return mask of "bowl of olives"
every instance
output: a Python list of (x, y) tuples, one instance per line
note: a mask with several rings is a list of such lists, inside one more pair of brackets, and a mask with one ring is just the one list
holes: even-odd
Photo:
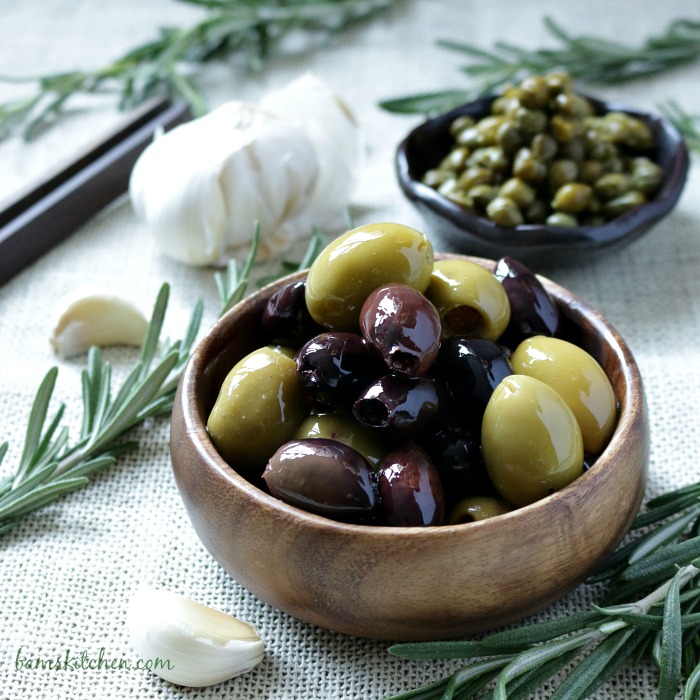
[(524, 262), (575, 262), (580, 252), (595, 254), (626, 245), (640, 237), (673, 209), (684, 189), (689, 163), (687, 149), (678, 130), (666, 119), (619, 104), (576, 94), (568, 74), (553, 73), (530, 77), (499, 95), (481, 98), (429, 119), (412, 130), (398, 147), (396, 158), (397, 177), (402, 191), (424, 217), (442, 244), (455, 251), (492, 257), (510, 255)]
[(575, 295), (510, 257), (495, 260), (434, 252), (426, 235), (400, 224), (380, 223), (353, 228), (328, 245), (307, 271), (281, 279), (252, 294), (226, 314), (200, 342), (183, 372), (172, 416), (171, 455), (175, 479), (192, 524), (207, 549), (235, 580), (267, 603), (299, 619), (338, 632), (393, 641), (450, 638), (481, 632), (522, 619), (561, 598), (603, 563), (627, 532), (641, 503), (645, 487), (649, 442), (646, 408), (639, 371), (630, 350), (610, 323)]

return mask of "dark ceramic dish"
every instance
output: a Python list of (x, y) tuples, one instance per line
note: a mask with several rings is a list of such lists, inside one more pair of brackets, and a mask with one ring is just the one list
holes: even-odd
[(424, 173), (438, 165), (454, 143), (448, 129), (455, 118), (464, 115), (480, 118), (488, 114), (494, 97), (486, 97), (463, 105), (423, 123), (410, 132), (398, 148), (396, 162), (398, 180), (403, 192), (422, 214), (429, 226), (429, 233), (440, 239), (441, 247), (460, 252), (497, 258), (508, 254), (528, 264), (547, 262), (560, 263), (579, 260), (579, 254), (600, 252), (625, 245), (637, 239), (671, 211), (682, 193), (688, 170), (688, 152), (680, 133), (671, 123), (661, 117), (637, 111), (616, 103), (587, 98), (599, 115), (611, 111), (622, 111), (642, 120), (651, 128), (657, 145), (652, 157), (663, 169), (665, 175), (662, 187), (649, 203), (631, 210), (604, 225), (567, 228), (531, 224), (506, 228), (469, 212), (420, 181)]

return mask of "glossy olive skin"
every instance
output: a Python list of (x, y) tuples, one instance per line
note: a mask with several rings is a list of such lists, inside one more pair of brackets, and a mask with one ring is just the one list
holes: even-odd
[(432, 246), (425, 235), (409, 227), (393, 223), (375, 223), (350, 230), (329, 244), (312, 263), (308, 273), (306, 285), (306, 303), (312, 317), (326, 329), (338, 331), (357, 331), (359, 327), (359, 318), (362, 305), (371, 292), (383, 284), (394, 282), (407, 284), (422, 292), (427, 288), (433, 266), (434, 254)]
[(427, 453), (420, 447), (412, 442), (391, 451), (380, 465), (378, 473), (378, 485), (380, 497), (380, 509), (387, 524), (395, 526), (428, 526), (444, 524), (445, 513), (443, 489), (439, 476)]
[(261, 322), (263, 330), (271, 342), (280, 343), (294, 347), (298, 347), (311, 337), (323, 332), (323, 328), (312, 319), (307, 307), (305, 297), (306, 283), (303, 279), (285, 285), (271, 296), (263, 311)]
[(453, 412), (464, 416), (471, 424), (480, 424), (486, 406), (494, 390), (501, 380), (512, 373), (511, 365), (502, 348), (493, 342), (485, 339), (454, 336), (443, 341), (435, 370), (438, 375), (449, 384), (453, 399)]
[(607, 444), (615, 428), (617, 417), (617, 407), (613, 389), (604, 371), (593, 357), (579, 346), (561, 339), (537, 336), (523, 341), (515, 350), (511, 359), (514, 371), (536, 378), (552, 387), (565, 401), (575, 416), (581, 430), (585, 452), (591, 455), (599, 455)]
[(503, 257), (497, 263), (494, 274), (504, 288), (509, 300), (511, 312), (510, 320), (504, 336), (505, 342), (516, 343), (527, 337), (535, 335), (557, 336), (561, 329), (561, 316), (555, 303), (535, 274), (525, 265), (510, 257)]
[(363, 388), (383, 372), (384, 368), (372, 349), (359, 334), (346, 332), (325, 332), (316, 336), (303, 345), (297, 353), (296, 364), (300, 382), (311, 397), (326, 405), (342, 407), (351, 405)]
[(442, 385), (430, 378), (416, 378), (397, 373), (389, 373), (379, 379), (364, 390), (353, 405), (353, 414), (360, 423), (390, 440), (413, 439), (434, 425), (440, 416), (441, 408), (445, 400)]
[(435, 361), (439, 350), (441, 337), (441, 322), (437, 311), (425, 296), (409, 285), (399, 284), (389, 284), (380, 287), (372, 292), (363, 305), (360, 317), (360, 325), (363, 337), (378, 350), (388, 367), (392, 370), (414, 376), (424, 376)]
[(310, 402), (297, 376), (296, 365), (288, 352), (272, 347), (263, 347), (242, 358), (230, 371), (223, 383), (216, 401), (207, 421), (207, 429), (215, 446), (224, 459), (239, 472), (251, 478), (259, 477), (270, 455), (280, 446), (292, 438), (302, 420), (309, 414)]
[(448, 508), (466, 495), (491, 494), (494, 490), (487, 473), (481, 456), (480, 425), (475, 429), (456, 421), (450, 421), (445, 424), (440, 424), (426, 436), (421, 438), (421, 444), (429, 454), (437, 469), (444, 487), (446, 505)]
[(352, 415), (345, 413), (323, 413), (316, 415), (311, 415), (302, 422), (295, 435), (295, 439), (324, 438), (343, 443), (356, 450), (365, 457), (372, 469), (376, 469), (381, 461), (389, 451), (389, 447), (376, 435), (366, 428), (358, 423)]
[(482, 455), (491, 480), (504, 499), (516, 506), (525, 506), (554, 492), (569, 484), (583, 472), (583, 442), (579, 426), (571, 410), (555, 390), (540, 380), (528, 376), (515, 374), (504, 379), (494, 392), (485, 411), (482, 426)]
[(476, 522), (507, 513), (513, 511), (513, 506), (503, 499), (485, 496), (477, 496), (464, 499), (456, 504), (449, 512), (447, 520), (448, 524), (459, 524), (463, 523)]
[(510, 307), (508, 298), (502, 286), (491, 272), (474, 262), (458, 259), (446, 259), (435, 262), (426, 295), (438, 310), (443, 326), (443, 335), (447, 337), (454, 335), (464, 335), (483, 338), (494, 341), (498, 339), (507, 327), (510, 317)]
[(370, 514), (377, 507), (378, 497), (376, 477), (361, 454), (349, 446), (329, 439), (319, 438), (289, 441), (277, 450), (270, 459), (263, 474), (263, 480), (273, 496), (307, 511), (343, 520)]

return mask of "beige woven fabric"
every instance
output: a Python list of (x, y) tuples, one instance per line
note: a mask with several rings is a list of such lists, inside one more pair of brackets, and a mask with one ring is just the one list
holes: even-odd
[[(398, 662), (386, 653), (386, 644), (334, 634), (298, 621), (262, 603), (229, 578), (201, 545), (189, 522), (170, 472), (167, 422), (159, 420), (136, 431), (141, 447), (85, 488), (31, 517), (0, 542), (0, 700), (113, 698), (223, 698), (297, 700), (380, 698), (439, 678), (451, 665)], [(475, 41), (486, 48), (499, 38), (532, 46), (553, 43), (542, 28), (541, 17), (549, 13), (571, 31), (595, 33), (636, 42), (698, 7), (679, 0), (596, 0), (562, 3), (556, 0), (516, 3), (506, 0), (407, 0), (394, 10), (316, 50), (272, 61), (261, 74), (250, 76), (239, 66), (212, 67), (203, 77), (213, 106), (231, 98), (255, 98), (306, 71), (313, 71), (343, 94), (360, 118), (366, 133), (367, 155), (351, 213), (357, 223), (391, 219), (423, 229), (423, 222), (401, 195), (393, 173), (393, 149), (417, 119), (388, 115), (376, 106), (381, 98), (461, 85), (460, 57), (435, 47), (438, 37)], [(580, 259), (567, 268), (539, 270), (582, 296), (610, 319), (627, 341), (641, 366), (650, 410), (652, 445), (649, 494), (699, 479), (700, 421), (697, 404), (700, 393), (700, 213), (698, 169), (693, 165), (684, 196), (674, 213), (635, 245), (594, 261)], [(0, 289), (0, 441), (11, 441), (4, 472), (16, 465), (31, 401), (43, 375), (54, 363), (60, 366), (55, 401), (64, 401), (73, 433), (79, 426), (81, 358), (59, 363), (47, 343), (49, 318), (56, 298), (79, 283), (100, 282), (122, 291), (148, 311), (163, 280), (173, 287), (166, 329), (173, 337), (182, 331), (196, 297), (205, 299), (208, 325), (217, 307), (212, 271), (193, 270), (165, 259), (155, 248), (147, 230), (136, 221), (125, 199), (100, 214), (70, 239)], [(254, 623), (266, 644), (266, 659), (253, 673), (208, 689), (188, 690), (170, 685), (140, 669), (39, 671), (22, 667), (22, 659), (78, 657), (136, 660), (125, 630), (125, 609), (139, 583), (167, 587)], [(0, 74), (23, 75), (101, 65), (164, 25), (185, 23), (200, 15), (198, 9), (168, 0), (137, 1), (35, 0), (23, 3), (0, 3)], [(29, 145), (16, 138), (0, 144), (0, 197), (8, 196), (97, 136), (118, 119), (108, 99), (76, 104), (73, 115)], [(596, 91), (649, 110), (663, 100), (676, 97), (689, 112), (700, 113), (699, 64), (654, 81)], [(644, 668), (623, 672), (595, 697), (635, 700), (654, 697), (655, 670)], [(597, 592), (583, 586), (541, 617), (586, 609)], [(122, 377), (137, 353), (121, 348), (104, 353)], [(21, 87), (0, 83), (0, 101), (21, 95)]]

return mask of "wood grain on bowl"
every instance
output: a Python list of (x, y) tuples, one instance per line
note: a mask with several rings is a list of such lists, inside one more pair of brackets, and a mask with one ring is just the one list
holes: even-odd
[[(493, 629), (526, 617), (560, 599), (599, 566), (625, 535), (640, 506), (645, 486), (649, 445), (646, 408), (639, 371), (627, 346), (609, 323), (574, 295), (548, 280), (542, 280), (583, 346), (596, 357), (611, 380), (619, 406), (619, 422), (610, 443), (593, 467), (569, 486), (537, 503), (489, 520), (461, 525), (419, 528), (398, 528), (345, 524), (310, 514), (277, 500), (241, 476), (219, 456), (208, 437), (205, 424), (219, 386), (230, 366), (260, 343), (259, 317), (266, 300), (281, 284), (304, 277), (301, 272), (255, 293), (226, 315), (197, 347), (184, 373), (173, 412), (171, 446), (174, 475), (192, 524), (207, 549), (234, 579), (264, 601), (293, 616), (328, 629), (349, 634), (394, 641), (451, 638)], [(492, 270), (492, 261), (471, 258)]]

